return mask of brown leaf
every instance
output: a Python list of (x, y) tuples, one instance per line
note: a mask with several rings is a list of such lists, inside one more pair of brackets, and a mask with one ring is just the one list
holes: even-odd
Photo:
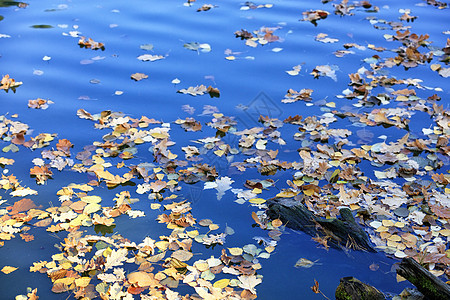
[(70, 156), (70, 148), (74, 147), (73, 146), (73, 145), (69, 140), (65, 139), (60, 139), (56, 146), (58, 150), (63, 152), (66, 156)]
[(34, 236), (30, 234), (26, 233), (24, 234), (20, 234), (21, 238), (26, 242), (29, 242), (34, 240)]
[(319, 288), (319, 284), (318, 281), (314, 279), (314, 286), (311, 287), (311, 288), (314, 293), (319, 294), (320, 292)]
[(28, 107), (36, 109), (47, 109), (49, 104), (53, 103), (52, 101), (46, 100), (40, 98), (36, 98), (38, 99), (30, 100), (28, 102)]
[(158, 180), (151, 183), (150, 184), (151, 189), (156, 193), (159, 192), (167, 186), (167, 182), (159, 180)]
[(34, 226), (41, 227), (46, 227), (51, 224), (52, 220), (52, 218), (47, 218), (45, 219), (44, 219), (35, 223)]
[(147, 75), (143, 73), (135, 73), (131, 75), (131, 78), (136, 81), (140, 81), (140, 80), (148, 78), (148, 75)]
[(57, 293), (61, 293), (65, 292), (69, 290), (69, 287), (64, 283), (57, 283), (55, 284), (54, 284), (51, 290), (53, 291), (51, 292)]
[(217, 97), (218, 98), (220, 97), (220, 93), (219, 89), (215, 88), (214, 88), (211, 86), (209, 86), (206, 91), (207, 91), (207, 94), (208, 92), (211, 98)]
[(105, 47), (103, 43), (97, 42), (96, 42), (90, 38), (89, 37), (86, 41), (86, 37), (82, 36), (79, 40), (78, 43), (80, 47), (81, 48), (85, 48), (95, 50), (101, 49), (102, 51), (105, 50)]
[(14, 215), (20, 212), (27, 211), (30, 209), (35, 208), (37, 207), (31, 199), (29, 199), (25, 198), (21, 200), (14, 203), (14, 205), (7, 208), (8, 210), (10, 209), (11, 210), (10, 215)]

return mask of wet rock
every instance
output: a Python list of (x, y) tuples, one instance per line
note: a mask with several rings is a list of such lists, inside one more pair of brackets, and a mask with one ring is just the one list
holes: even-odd
[(272, 201), (268, 203), (267, 215), (272, 219), (278, 218), (288, 227), (295, 230), (300, 230), (314, 237), (318, 237), (326, 239), (328, 246), (341, 249), (348, 248), (356, 250), (360, 250), (373, 252), (377, 252), (371, 245), (368, 237), (364, 230), (357, 224), (350, 209), (344, 207), (340, 211), (340, 218), (336, 218), (326, 219), (316, 216), (301, 203), (295, 202), (295, 205), (290, 205), (284, 199), (284, 202)]
[(416, 261), (412, 258), (403, 258), (397, 270), (397, 274), (403, 277), (409, 281), (417, 287), (417, 288), (426, 298), (434, 300), (446, 300), (450, 299), (450, 285), (446, 284), (423, 267)]
[(382, 293), (374, 287), (365, 283), (364, 283), (357, 279), (353, 277), (345, 277), (340, 279), (340, 283), (335, 292), (335, 298), (338, 300), (382, 300), (386, 299), (383, 293)]

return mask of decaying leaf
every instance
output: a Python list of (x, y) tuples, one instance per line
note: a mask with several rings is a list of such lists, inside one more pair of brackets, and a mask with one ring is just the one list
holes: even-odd
[(83, 36), (79, 38), (78, 44), (81, 48), (85, 47), (84, 48), (95, 50), (101, 49), (102, 51), (106, 49), (105, 48), (104, 44), (99, 42), (95, 42), (93, 39), (89, 38), (86, 41), (86, 37)]
[(143, 73), (135, 73), (131, 75), (131, 78), (136, 81), (140, 81), (140, 80), (148, 78), (148, 75), (147, 75)]

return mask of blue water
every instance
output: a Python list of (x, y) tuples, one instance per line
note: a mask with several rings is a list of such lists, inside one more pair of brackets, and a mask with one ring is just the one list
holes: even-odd
[[(258, 126), (259, 113), (281, 119), (298, 114), (309, 116), (323, 113), (318, 106), (306, 106), (302, 103), (284, 104), (280, 102), (288, 89), (313, 88), (313, 102), (324, 99), (336, 102), (337, 106), (352, 105), (351, 100), (334, 98), (348, 87), (348, 73), (354, 73), (363, 66), (368, 67), (362, 60), (376, 54), (387, 55), (368, 49), (363, 51), (352, 48), (355, 53), (338, 59), (333, 53), (345, 43), (372, 44), (390, 49), (398, 47), (400, 43), (388, 43), (383, 37), (384, 33), (395, 34), (392, 30), (377, 30), (368, 22), (367, 16), (396, 22), (401, 15), (397, 10), (409, 8), (418, 19), (408, 24), (416, 34), (428, 33), (434, 46), (444, 48), (448, 35), (441, 33), (448, 29), (449, 9), (438, 10), (422, 1), (370, 1), (381, 9), (377, 13), (356, 9), (353, 16), (335, 16), (331, 4), (322, 4), (320, 0), (256, 2), (260, 4), (272, 3), (273, 7), (244, 11), (240, 9), (244, 1), (209, 1), (217, 7), (205, 12), (195, 12), (205, 2), (199, 0), (188, 7), (181, 0), (149, 1), (140, 0), (122, 1), (42, 1), (29, 1), (27, 8), (0, 7), (0, 33), (11, 37), (0, 38), (0, 75), (8, 74), (24, 84), (15, 93), (0, 91), (1, 114), (18, 114), (20, 121), (29, 124), (35, 133), (57, 133), (59, 138), (68, 138), (74, 145), (73, 154), (95, 141), (99, 141), (105, 132), (94, 130), (92, 122), (79, 119), (75, 112), (81, 108), (94, 114), (104, 110), (121, 111), (137, 119), (142, 115), (167, 122), (190, 116), (181, 107), (187, 104), (195, 108), (194, 117), (203, 122), (203, 132), (186, 134), (181, 128), (172, 123), (171, 137), (181, 146), (189, 144), (191, 140), (214, 135), (215, 131), (205, 126), (211, 117), (200, 116), (204, 105), (215, 105), (224, 115), (237, 117), (240, 128)], [(257, 288), (259, 299), (319, 299), (310, 289), (316, 278), (323, 293), (332, 299), (340, 278), (352, 275), (388, 293), (400, 293), (409, 283), (397, 283), (391, 267), (397, 261), (378, 254), (319, 249), (309, 236), (287, 229), (269, 260), (261, 260), (263, 281)], [(58, 251), (52, 245), (60, 242), (65, 233), (50, 234), (39, 227), (33, 233), (36, 239), (28, 244), (18, 238), (6, 242), (0, 250), (0, 266), (13, 265), (20, 269), (8, 275), (0, 274), (0, 299), (11, 299), (16, 295), (25, 293), (27, 287), (38, 288), (39, 299), (67, 299), (69, 294), (52, 294), (52, 284), (45, 274), (27, 272), (34, 261), (47, 260)], [(234, 203), (235, 198), (229, 191), (221, 201), (216, 201), (215, 190), (204, 190), (199, 186), (185, 189), (193, 194), (193, 214), (197, 219), (210, 218), (223, 229), (226, 224), (237, 232), (228, 238), (226, 246), (254, 244), (253, 236), (266, 236), (264, 231), (252, 227), (251, 213), (255, 208)], [(28, 171), (33, 165), (30, 160), (41, 155), (22, 148), (18, 154), (1, 154), (17, 161), (8, 169), (22, 181), (22, 185), (39, 189), (39, 195), (32, 198), (35, 203), (48, 207), (51, 202), (58, 204), (56, 190), (72, 182), (82, 183), (90, 180), (87, 176), (66, 170), (59, 172), (44, 187), (37, 187)], [(115, 230), (131, 240), (140, 241), (149, 234), (155, 237), (168, 233), (164, 227), (154, 221), (159, 212), (150, 210), (145, 197), (132, 208), (145, 210), (146, 218), (130, 219), (126, 216), (117, 219)], [(433, 72), (425, 65), (406, 71), (399, 67), (387, 71), (400, 78), (421, 78), (424, 86), (441, 87), (442, 105), (448, 106), (448, 80)], [(252, 48), (233, 35), (235, 31), (245, 29), (251, 32), (263, 26), (280, 28), (273, 33), (281, 37), (280, 41)], [(221, 98), (211, 98), (207, 95), (194, 97), (177, 93), (178, 89), (201, 84), (220, 88)], [(62, 35), (74, 30), (105, 45), (105, 51), (82, 49), (77, 45), (78, 38)], [(337, 82), (326, 76), (315, 80), (310, 73), (315, 65), (338, 65)], [(311, 9), (323, 9), (331, 12), (327, 19), (318, 21), (317, 27), (308, 22), (301, 22), (302, 12)], [(38, 98), (49, 99), (54, 102), (46, 111), (27, 108), (28, 100)], [(245, 179), (218, 159), (211, 163), (223, 164), (220, 171), (236, 180), (235, 186), (241, 188)], [(280, 148), (283, 159), (297, 160), (299, 144), (290, 144)], [(206, 53), (188, 50), (182, 46), (190, 42), (209, 43), (213, 51)], [(292, 267), (301, 256), (322, 263), (309, 269)], [(385, 130), (370, 128), (376, 137), (385, 134), (394, 141), (401, 133), (394, 128)], [(313, 40), (319, 32), (340, 40), (332, 45)], [(166, 58), (153, 62), (142, 62), (136, 58), (142, 54), (162, 55)], [(112, 205), (114, 194), (128, 188), (122, 187), (115, 190), (102, 189), (101, 194)], [(422, 127), (428, 127), (428, 118), (420, 118), (411, 126), (412, 132), (420, 132)], [(196, 245), (194, 251), (207, 258), (220, 252)], [(139, 162), (151, 160), (151, 154), (141, 147), (137, 155)], [(137, 72), (146, 73), (150, 78), (137, 82), (130, 79), (130, 75)], [(297, 65), (303, 65), (299, 76), (291, 76), (284, 72)], [(227, 48), (236, 54), (236, 61), (225, 60)], [(274, 177), (282, 182), (291, 178), (292, 173)], [(262, 177), (255, 170), (245, 173), (250, 178)], [(143, 44), (153, 44), (152, 52), (140, 49)], [(285, 129), (284, 137), (291, 137), (294, 127)], [(376, 272), (368, 268), (373, 262), (381, 266)], [(427, 97), (431, 92), (418, 90), (419, 96)], [(176, 77), (182, 82), (176, 85), (170, 82)], [(347, 128), (353, 131), (360, 130), (348, 123)], [(52, 28), (32, 28), (44, 24)], [(282, 48), (281, 52), (273, 52), (273, 48)], [(250, 107), (246, 112), (238, 105)], [(123, 91), (123, 95), (116, 95), (115, 91)], [(44, 61), (43, 56), (50, 56), (50, 60)], [(264, 105), (259, 106), (262, 96)], [(1, 142), (2, 148), (9, 143)]]

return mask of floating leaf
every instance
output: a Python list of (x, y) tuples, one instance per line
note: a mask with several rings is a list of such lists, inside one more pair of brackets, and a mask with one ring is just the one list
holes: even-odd
[(135, 73), (131, 75), (131, 78), (136, 81), (140, 81), (140, 80), (148, 78), (148, 75), (147, 75), (143, 73)]
[(5, 274), (9, 274), (13, 272), (19, 268), (10, 266), (5, 266), (0, 270)]

